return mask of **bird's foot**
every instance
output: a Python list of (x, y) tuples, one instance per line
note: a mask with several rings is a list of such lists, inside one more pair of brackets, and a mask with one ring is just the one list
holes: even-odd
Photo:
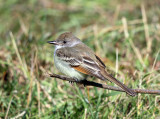
[(76, 81), (69, 81), (69, 82), (73, 87), (74, 82), (75, 83), (80, 81), (76, 78), (73, 79)]
[(86, 79), (84, 80), (78, 80), (77, 78), (73, 78), (76, 80), (74, 81), (69, 81), (69, 83), (73, 86), (74, 83), (79, 83), (83, 84), (84, 88), (86, 86), (85, 83), (87, 80)]
[(70, 84), (76, 83), (73, 81), (69, 81)]

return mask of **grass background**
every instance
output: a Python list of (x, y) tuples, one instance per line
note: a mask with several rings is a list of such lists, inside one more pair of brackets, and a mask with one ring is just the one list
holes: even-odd
[[(136, 97), (130, 97), (123, 93), (90, 87), (88, 89), (81, 86), (72, 85), (66, 82), (56, 79), (47, 78), (45, 75), (46, 72), (52, 72), (60, 74), (54, 66), (53, 55), (54, 48), (50, 45), (46, 43), (49, 40), (54, 40), (60, 34), (67, 31), (71, 31), (85, 43), (95, 51), (95, 52), (104, 62), (120, 81), (124, 83), (129, 87), (133, 88), (152, 89), (160, 90), (160, 4), (159, 0), (150, 1), (128, 0), (93, 0), (95, 1), (87, 0), (29, 0), (25, 1), (19, 0), (0, 0), (0, 119), (17, 117), (18, 118), (28, 119), (41, 118), (47, 119), (70, 118), (86, 119), (105, 118), (147, 118), (151, 119), (160, 118), (160, 96), (156, 95), (140, 94)], [(115, 85), (108, 82), (105, 82), (109, 85)], [(99, 80), (95, 79), (97, 82), (101, 82)], [(87, 80), (91, 80), (94, 78), (90, 78)]]

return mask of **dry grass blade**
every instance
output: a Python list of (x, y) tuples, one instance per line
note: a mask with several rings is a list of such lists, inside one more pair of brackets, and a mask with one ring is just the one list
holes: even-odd
[(20, 54), (17, 47), (14, 36), (13, 35), (11, 31), (10, 34), (10, 35), (12, 43), (14, 48), (19, 61), (20, 62), (21, 68), (22, 69), (25, 76), (26, 77), (28, 77), (28, 71), (26, 66), (28, 66), (24, 64), (26, 63), (23, 62)]
[(37, 94), (38, 104), (38, 109), (39, 119), (41, 114), (40, 103), (40, 84), (37, 80), (37, 88), (38, 96)]
[[(129, 39), (129, 41), (131, 45), (131, 46), (133, 49), (137, 57), (142, 65), (143, 66), (145, 67), (145, 65), (141, 54), (139, 50), (134, 44), (132, 40), (133, 39)], [(128, 39), (129, 37), (128, 29), (126, 17), (125, 19), (123, 16), (122, 21), (124, 29), (124, 33), (126, 38)]]
[(116, 48), (116, 73), (115, 77), (117, 78), (118, 71), (119, 67), (118, 56), (118, 52), (119, 54), (118, 48)]
[(18, 119), (23, 116), (25, 116), (23, 115), (27, 112), (25, 111), (23, 111), (23, 112), (14, 117), (10, 118), (13, 119)]
[(141, 5), (142, 19), (143, 21), (145, 34), (147, 46), (147, 52), (150, 53), (151, 52), (152, 42), (152, 41), (149, 35), (149, 28), (147, 22), (147, 18), (145, 9), (144, 4)]
[(7, 111), (5, 117), (5, 119), (7, 119), (9, 111), (13, 97), (10, 99), (10, 101), (8, 105)]

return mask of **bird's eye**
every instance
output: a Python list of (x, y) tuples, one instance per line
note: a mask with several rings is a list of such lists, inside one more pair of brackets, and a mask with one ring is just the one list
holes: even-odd
[(68, 42), (67, 41), (63, 41), (64, 44)]

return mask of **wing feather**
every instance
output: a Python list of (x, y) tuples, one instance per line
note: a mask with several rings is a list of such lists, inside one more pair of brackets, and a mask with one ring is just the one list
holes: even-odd
[(102, 60), (96, 55), (95, 54), (96, 58), (103, 67), (106, 68), (106, 67)]
[(83, 53), (77, 51), (70, 48), (65, 48), (65, 51), (64, 48), (60, 48), (62, 49), (58, 49), (56, 52), (56, 55), (61, 59), (59, 60), (63, 60), (69, 63), (69, 65), (75, 69), (76, 70), (82, 73), (87, 74), (94, 76), (97, 76), (94, 74), (97, 74), (100, 70), (99, 64), (91, 58), (89, 56), (85, 55), (80, 55), (83, 54)]

